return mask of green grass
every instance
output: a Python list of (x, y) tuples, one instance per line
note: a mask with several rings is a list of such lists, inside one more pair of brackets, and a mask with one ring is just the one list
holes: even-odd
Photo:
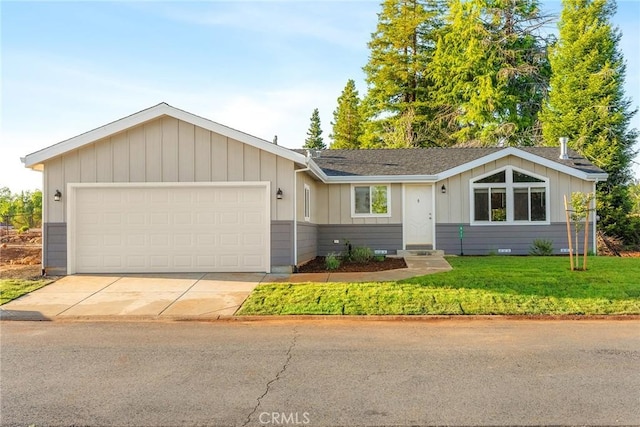
[(546, 314), (554, 315), (577, 314), (581, 315), (640, 314), (640, 258), (589, 257), (588, 262), (589, 271), (570, 271), (568, 257), (457, 257), (447, 258), (454, 270), (448, 272), (422, 276), (398, 282), (376, 283), (333, 283), (265, 284), (257, 287), (239, 311), (241, 315), (323, 314), (368, 315), (460, 315), (521, 314), (525, 315)]
[(31, 292), (40, 288), (51, 282), (51, 280), (33, 280), (11, 279), (0, 279), (0, 305), (4, 304), (25, 294)]

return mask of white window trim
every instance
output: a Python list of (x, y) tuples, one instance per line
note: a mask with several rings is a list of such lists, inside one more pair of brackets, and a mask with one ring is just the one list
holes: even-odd
[(310, 188), (308, 184), (304, 184), (304, 198), (303, 209), (304, 221), (309, 222), (310, 222), (311, 218), (311, 192)]
[[(469, 179), (470, 221), (470, 225), (494, 226), (499, 225), (524, 225), (522, 226), (550, 225), (550, 191), (548, 178), (526, 170), (512, 166), (506, 166)], [(474, 189), (485, 188), (493, 188), (506, 188), (506, 206), (507, 216), (506, 221), (477, 221), (474, 219), (475, 213), (475, 204)], [(546, 221), (532, 221), (514, 220), (514, 203), (513, 188), (533, 188), (545, 188), (545, 203), (546, 211), (545, 213)], [(544, 182), (533, 182), (513, 183), (513, 171), (519, 172), (541, 180)], [(502, 172), (505, 171), (505, 183), (476, 183), (475, 181), (481, 180), (489, 176)]]
[[(360, 183), (356, 184), (351, 184), (350, 192), (351, 204), (351, 217), (356, 218), (372, 218), (391, 217), (391, 185), (383, 183)], [(366, 187), (367, 185), (370, 189), (370, 204), (372, 199), (371, 194), (371, 187), (378, 186), (385, 186), (387, 190), (387, 212), (383, 214), (369, 213), (363, 213), (363, 214), (355, 212), (355, 206), (356, 202), (355, 197), (355, 187)], [(371, 205), (370, 208), (371, 211)]]

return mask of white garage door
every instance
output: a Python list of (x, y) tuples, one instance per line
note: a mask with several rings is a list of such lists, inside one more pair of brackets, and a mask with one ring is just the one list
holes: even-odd
[(68, 231), (68, 273), (185, 272), (255, 272), (270, 271), (270, 215), (268, 187), (266, 183), (219, 184), (193, 185), (139, 185), (88, 186), (80, 184), (70, 187)]

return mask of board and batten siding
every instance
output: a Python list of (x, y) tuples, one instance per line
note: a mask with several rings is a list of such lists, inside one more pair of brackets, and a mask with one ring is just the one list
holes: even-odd
[(391, 217), (352, 217), (351, 212), (352, 197), (350, 184), (329, 184), (325, 185), (318, 185), (314, 196), (312, 193), (312, 199), (317, 208), (312, 209), (316, 216), (312, 221), (318, 224), (337, 224), (341, 225), (372, 224), (401, 224), (402, 220), (402, 184), (391, 184), (390, 189), (390, 201)]
[(44, 165), (44, 180), (45, 194), (52, 195), (59, 189), (63, 194), (63, 201), (55, 202), (51, 196), (44, 199), (44, 223), (66, 223), (66, 205), (64, 196), (68, 183), (117, 182), (215, 182), (238, 181), (270, 181), (272, 190), (271, 219), (275, 221), (292, 220), (292, 197), (275, 200), (275, 190), (280, 188), (287, 194), (293, 194), (293, 162), (224, 136), (171, 117), (163, 117), (138, 126), (46, 161)]
[[(495, 161), (489, 162), (481, 166), (436, 183), (436, 220), (438, 224), (467, 224), (471, 223), (470, 200), (470, 181), (474, 178), (497, 169), (507, 166), (512, 166), (545, 177), (549, 178), (550, 223), (563, 222), (565, 217), (563, 194), (570, 198), (571, 192), (583, 192), (588, 193), (594, 191), (594, 183), (574, 177), (515, 156), (509, 156)], [(447, 190), (445, 194), (438, 191), (444, 184)]]

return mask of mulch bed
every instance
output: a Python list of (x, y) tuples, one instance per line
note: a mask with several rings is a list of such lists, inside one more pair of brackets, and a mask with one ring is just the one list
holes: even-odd
[[(331, 271), (334, 272), (372, 272), (406, 268), (406, 264), (403, 258), (386, 258), (382, 261), (372, 261), (365, 263), (342, 262), (338, 269)], [(303, 265), (298, 268), (298, 273), (322, 273), (327, 271), (324, 257), (316, 257), (316, 258)]]

